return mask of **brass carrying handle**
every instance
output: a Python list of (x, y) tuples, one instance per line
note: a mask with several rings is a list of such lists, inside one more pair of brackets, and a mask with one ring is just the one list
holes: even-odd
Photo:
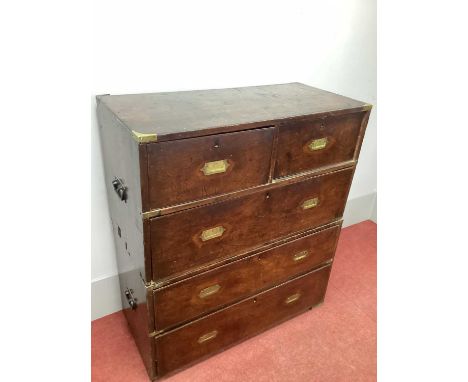
[(217, 336), (218, 332), (217, 330), (214, 330), (210, 332), (203, 335), (199, 337), (198, 342), (200, 344), (204, 343), (205, 342), (215, 338)]
[(132, 310), (135, 310), (137, 307), (137, 303), (138, 299), (133, 296), (133, 289), (127, 288), (126, 289), (124, 293)]
[(296, 262), (300, 261), (308, 257), (309, 253), (307, 250), (305, 250), (300, 252), (299, 252), (293, 255), (293, 260)]
[(324, 149), (327, 146), (328, 142), (328, 138), (326, 137), (323, 138), (315, 139), (311, 141), (308, 145), (309, 150), (312, 151), (316, 151)]
[(290, 304), (298, 300), (299, 300), (299, 299), (301, 295), (300, 293), (296, 293), (286, 298), (285, 302), (286, 304)]
[(206, 241), (222, 236), (225, 231), (225, 228), (222, 226), (219, 226), (212, 228), (202, 231), (200, 237), (202, 241)]
[(218, 292), (220, 289), (221, 288), (219, 284), (216, 284), (209, 287), (202, 289), (199, 293), (199, 297), (201, 298), (205, 298), (210, 296)]
[(302, 203), (302, 207), (304, 210), (316, 207), (319, 203), (319, 198), (317, 197), (313, 197), (315, 198), (309, 199), (307, 200)]
[(115, 178), (112, 182), (112, 183), (114, 190), (117, 194), (121, 201), (122, 201), (126, 202), (127, 198), (127, 191), (128, 189), (124, 184), (121, 178)]
[(225, 159), (226, 160), (221, 160), (209, 162), (206, 162), (201, 170), (204, 174), (206, 176), (222, 173), (226, 172), (229, 165), (228, 161)]

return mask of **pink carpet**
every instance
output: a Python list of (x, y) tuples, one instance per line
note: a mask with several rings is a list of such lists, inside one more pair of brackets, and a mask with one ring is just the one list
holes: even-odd
[[(164, 382), (215, 382), (240, 381), (269, 382), (318, 381), (322, 382), (376, 381), (376, 225), (369, 220), (342, 230), (328, 289), (324, 304), (224, 352), (164, 380)], [(118, 312), (92, 322), (92, 382), (110, 381), (115, 382), (149, 382), (148, 378), (135, 344), (127, 328), (123, 314)]]

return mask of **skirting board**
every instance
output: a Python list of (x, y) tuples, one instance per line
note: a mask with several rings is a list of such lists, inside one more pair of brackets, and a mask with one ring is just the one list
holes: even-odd
[(122, 309), (122, 305), (120, 296), (119, 275), (114, 275), (93, 281), (92, 280), (91, 291), (91, 302), (92, 304), (91, 308), (92, 320), (94, 320), (107, 315), (113, 313)]
[[(94, 320), (118, 311), (122, 309), (120, 295), (119, 280), (118, 275), (114, 275), (92, 281), (92, 320)], [(376, 205), (377, 193), (373, 193), (348, 200), (344, 215), (343, 228), (370, 219), (376, 222), (377, 218), (377, 209)]]
[(363, 196), (348, 200), (346, 206), (343, 216), (343, 228), (366, 220), (372, 220), (376, 223), (376, 203), (377, 193), (375, 192)]

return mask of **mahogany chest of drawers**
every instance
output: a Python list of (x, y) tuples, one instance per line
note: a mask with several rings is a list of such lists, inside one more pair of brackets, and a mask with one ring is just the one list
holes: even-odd
[(298, 83), (230, 89), (97, 97), (97, 109), (108, 191), (108, 199), (114, 234), (124, 312), (151, 380), (169, 374), (246, 339), (323, 302), (342, 221), (342, 217), (371, 107), (367, 104)]

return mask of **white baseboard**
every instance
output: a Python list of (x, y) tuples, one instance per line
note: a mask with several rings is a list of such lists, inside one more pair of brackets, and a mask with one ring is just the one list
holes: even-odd
[(375, 196), (372, 210), (370, 219), (375, 223), (377, 223), (377, 193), (375, 193)]
[(94, 320), (107, 315), (118, 311), (122, 309), (120, 293), (119, 279), (118, 275), (108, 277), (93, 281), (91, 287), (91, 299), (92, 305), (91, 310), (92, 316), (92, 320)]
[(376, 207), (375, 210), (375, 220), (373, 218), (373, 214), (376, 197), (376, 192), (370, 194), (348, 200), (343, 216), (344, 221), (343, 224), (343, 228), (369, 219), (376, 221)]
[[(119, 279), (117, 274), (109, 277), (93, 281), (91, 290), (92, 294), (92, 320), (96, 319), (115, 312), (122, 309), (120, 294)], [(376, 192), (349, 200), (348, 200), (344, 215), (343, 227), (349, 226), (370, 219), (375, 222), (377, 221)]]

